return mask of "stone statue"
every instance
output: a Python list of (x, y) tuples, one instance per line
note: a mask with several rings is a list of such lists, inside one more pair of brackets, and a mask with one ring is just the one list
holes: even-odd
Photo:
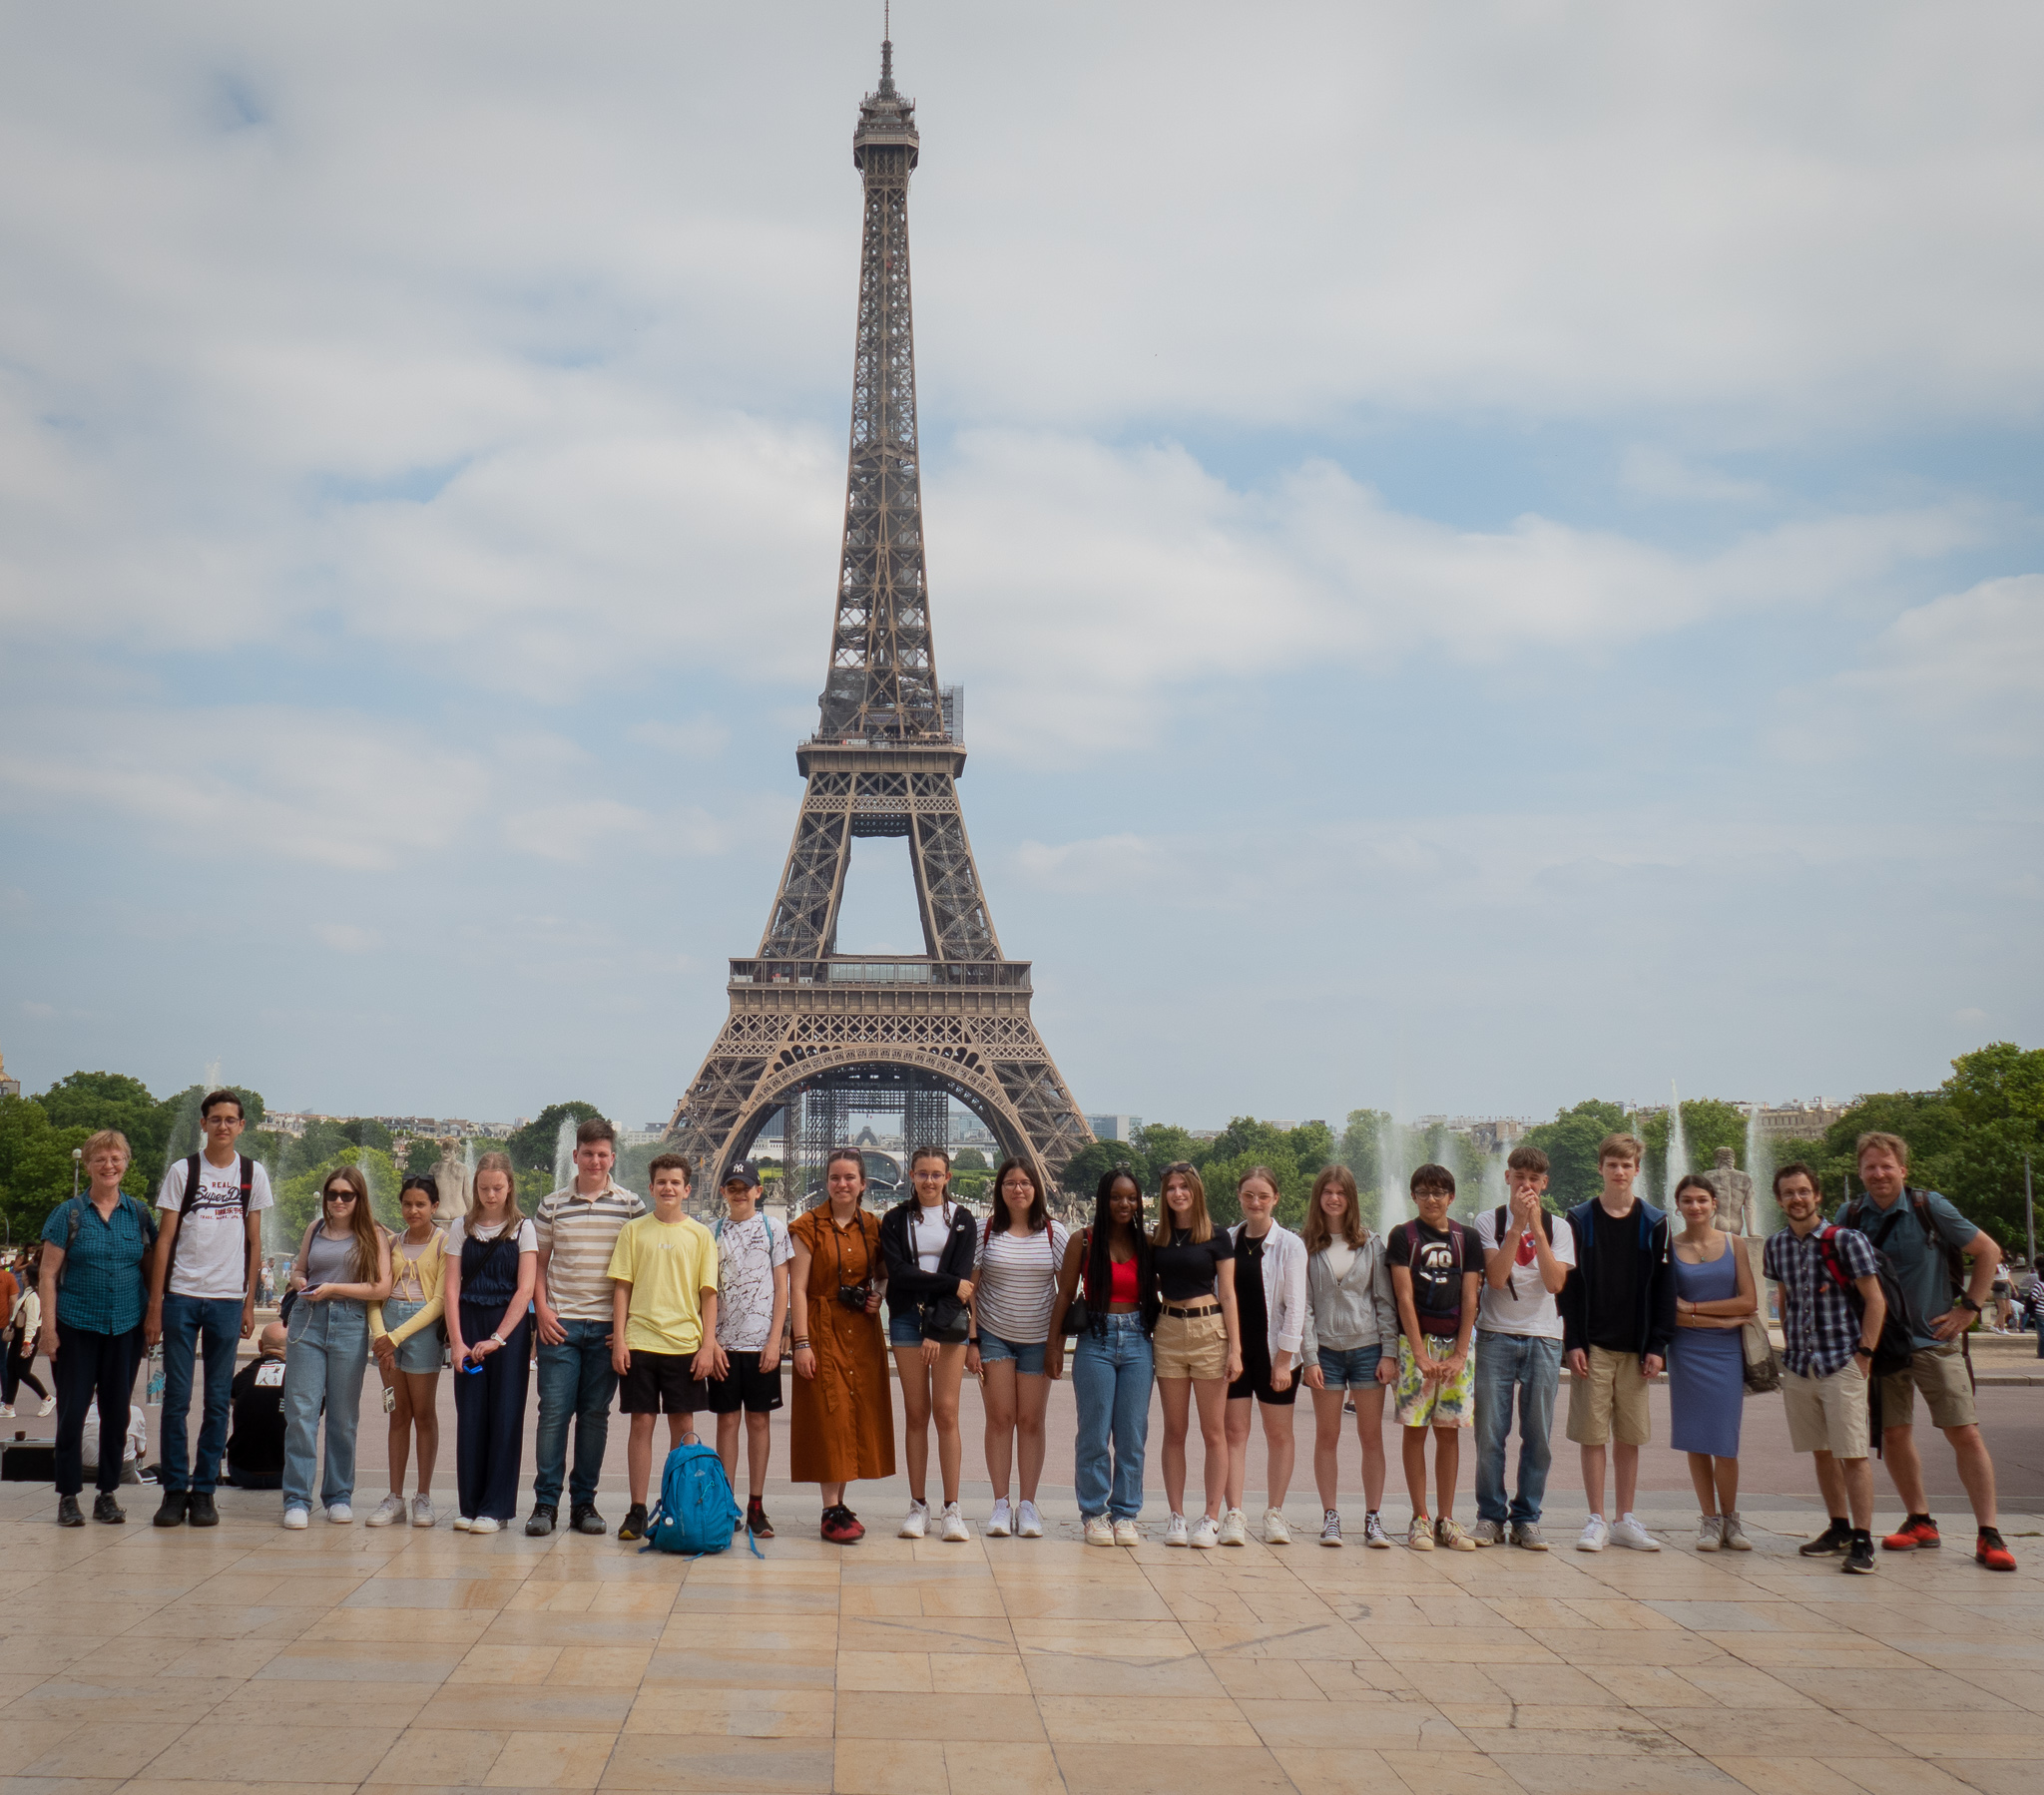
[(439, 1137), (440, 1156), (431, 1173), (439, 1190), (434, 1218), (443, 1223), (467, 1217), (471, 1192), (472, 1174), (460, 1154), (460, 1143), (455, 1137)]
[(1750, 1234), (1755, 1217), (1754, 1182), (1749, 1174), (1736, 1168), (1734, 1149), (1720, 1146), (1716, 1151), (1713, 1169), (1705, 1175), (1717, 1191), (1717, 1225), (1727, 1233), (1743, 1236)]

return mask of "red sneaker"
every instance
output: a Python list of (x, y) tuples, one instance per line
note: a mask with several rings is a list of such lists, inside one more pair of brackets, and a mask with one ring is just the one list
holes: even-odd
[(824, 1511), (821, 1521), (821, 1536), (826, 1542), (840, 1544), (854, 1543), (863, 1537), (865, 1530), (854, 1514), (846, 1507), (838, 1506)]
[(1985, 1568), (2000, 1571), (2014, 1571), (2016, 1568), (2014, 1557), (2004, 1544), (1997, 1530), (1991, 1527), (1980, 1527), (1978, 1534), (1975, 1556), (1976, 1562)]
[(1940, 1548), (1941, 1540), (1936, 1522), (1926, 1515), (1908, 1519), (1901, 1530), (1884, 1538), (1882, 1544), (1884, 1550), (1892, 1552)]

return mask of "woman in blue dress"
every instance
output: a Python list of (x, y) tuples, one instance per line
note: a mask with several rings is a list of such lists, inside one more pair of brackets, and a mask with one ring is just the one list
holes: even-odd
[(1701, 1513), (1697, 1551), (1750, 1551), (1738, 1514), (1738, 1457), (1745, 1390), (1742, 1326), (1759, 1306), (1751, 1264), (1740, 1243), (1716, 1225), (1718, 1192), (1708, 1179), (1692, 1172), (1678, 1181), (1674, 1200), (1684, 1226), (1671, 1245), (1677, 1293), (1678, 1329), (1669, 1359), (1672, 1447), (1686, 1454)]

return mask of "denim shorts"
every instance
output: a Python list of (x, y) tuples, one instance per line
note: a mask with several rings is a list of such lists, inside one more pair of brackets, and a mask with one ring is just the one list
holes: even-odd
[(1317, 1350), (1319, 1366), (1326, 1389), (1373, 1387), (1376, 1383), (1376, 1371), (1383, 1354), (1381, 1344), (1343, 1350), (1320, 1346)]
[(895, 1310), (890, 1306), (888, 1322), (888, 1344), (894, 1348), (915, 1347), (922, 1343), (922, 1325), (919, 1310)]
[(983, 1366), (1002, 1361), (1015, 1361), (1019, 1375), (1044, 1375), (1047, 1341), (1028, 1344), (1010, 1342), (983, 1330), (979, 1338), (980, 1354)]
[[(437, 1323), (418, 1330), (396, 1348), (395, 1366), (398, 1371), (414, 1375), (436, 1373), (442, 1368), (443, 1342)], [(394, 1332), (427, 1304), (389, 1297), (381, 1306), (386, 1330)]]

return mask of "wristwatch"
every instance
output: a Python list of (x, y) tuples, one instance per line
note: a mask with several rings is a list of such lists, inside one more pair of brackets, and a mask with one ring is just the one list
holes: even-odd
[(1871, 1359), (1873, 1355), (1873, 1349), (1862, 1344), (1854, 1347), (1853, 1354), (1855, 1358), (1863, 1355)]
[(1955, 1300), (1954, 1306), (1964, 1306), (1977, 1316), (1983, 1313), (1983, 1306), (1966, 1294), (1961, 1294)]

